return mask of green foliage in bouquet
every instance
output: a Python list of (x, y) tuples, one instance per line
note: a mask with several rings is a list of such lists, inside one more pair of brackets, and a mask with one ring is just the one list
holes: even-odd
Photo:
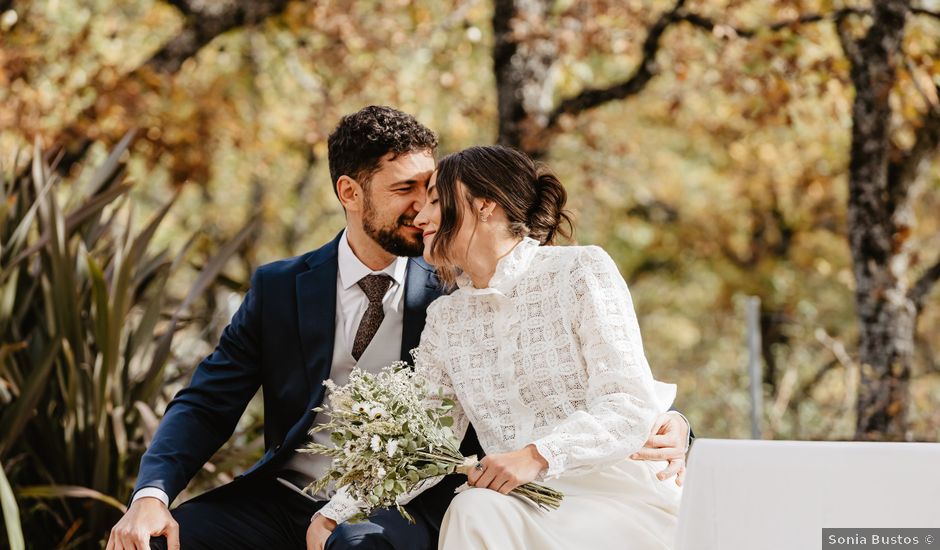
[[(182, 313), (206, 290), (250, 232), (244, 230), (205, 265), (184, 300), (171, 301), (166, 283), (183, 263), (192, 241), (172, 256), (168, 250), (153, 251), (153, 237), (174, 201), (161, 206), (138, 232), (134, 229), (131, 184), (124, 180), (124, 159), (133, 137), (129, 133), (89, 178), (74, 182), (61, 180), (37, 144), (30, 169), (16, 173), (17, 165), (0, 177), (0, 459), (23, 511), (21, 528), (34, 547), (96, 545), (128, 500), (141, 455), (158, 421), (154, 410), (164, 391), (164, 372)], [(4, 499), (4, 514), (10, 524), (9, 499)]]
[[(330, 379), (324, 382), (329, 391), (328, 404), (315, 410), (328, 417), (313, 430), (329, 432), (333, 447), (310, 442), (301, 452), (323, 454), (333, 458), (331, 471), (306, 489), (314, 495), (330, 485), (343, 489), (360, 504), (360, 511), (351, 521), (363, 520), (378, 508), (395, 508), (410, 522), (415, 521), (400, 503), (440, 476), (456, 473), (466, 474), (478, 461), (477, 456), (465, 457), (459, 452), (460, 442), (452, 431), (453, 418), (447, 415), (454, 405), (453, 401), (431, 393), (423, 379), (405, 362), (397, 362), (374, 374), (355, 368), (351, 374), (348, 384), (338, 388)], [(552, 489), (535, 483), (526, 483), (512, 492), (527, 498), (544, 509), (556, 509), (564, 495)]]

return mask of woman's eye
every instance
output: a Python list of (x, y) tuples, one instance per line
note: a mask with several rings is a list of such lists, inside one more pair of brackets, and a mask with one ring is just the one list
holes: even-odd
[(439, 202), (437, 198), (430, 200), (430, 204), (433, 205), (437, 204)]

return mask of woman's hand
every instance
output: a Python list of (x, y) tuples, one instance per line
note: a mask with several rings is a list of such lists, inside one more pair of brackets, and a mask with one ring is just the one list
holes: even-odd
[(478, 467), (471, 470), (468, 474), (468, 484), (473, 487), (482, 488), (488, 488), (507, 495), (515, 488), (535, 480), (542, 471), (548, 467), (548, 463), (540, 454), (534, 445), (530, 444), (524, 448), (513, 452), (489, 455), (481, 460)]
[(337, 525), (335, 521), (317, 513), (309, 526), (306, 535), (306, 550), (323, 550), (328, 539)]
[(658, 417), (654, 425), (649, 438), (643, 447), (629, 458), (636, 460), (668, 461), (668, 466), (656, 475), (659, 480), (667, 480), (674, 476), (676, 485), (682, 487), (686, 468), (685, 458), (689, 448), (689, 435), (691, 428), (686, 418), (681, 414), (675, 411), (668, 411)]

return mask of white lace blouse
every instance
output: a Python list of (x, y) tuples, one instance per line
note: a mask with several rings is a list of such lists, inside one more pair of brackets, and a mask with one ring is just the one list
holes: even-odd
[[(597, 246), (539, 246), (536, 240), (526, 238), (499, 262), (488, 289), (475, 289), (467, 276), (458, 277), (458, 290), (433, 302), (428, 309), (415, 370), (429, 381), (433, 392), (439, 388), (458, 403), (452, 411), (455, 432), (461, 440), (470, 421), (474, 426), (486, 454), (515, 451), (533, 443), (549, 465), (544, 478), (584, 473), (621, 461), (644, 445), (657, 414), (669, 406), (657, 399), (629, 291), (613, 260)], [(355, 514), (359, 506), (341, 489), (320, 513), (340, 523)]]

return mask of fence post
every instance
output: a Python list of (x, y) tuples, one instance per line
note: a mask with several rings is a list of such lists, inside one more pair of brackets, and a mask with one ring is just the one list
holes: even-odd
[(762, 344), (760, 326), (760, 313), (761, 301), (759, 297), (752, 296), (747, 298), (746, 303), (747, 331), (748, 365), (750, 384), (751, 406), (751, 439), (762, 439), (762, 422), (763, 400), (761, 357)]

